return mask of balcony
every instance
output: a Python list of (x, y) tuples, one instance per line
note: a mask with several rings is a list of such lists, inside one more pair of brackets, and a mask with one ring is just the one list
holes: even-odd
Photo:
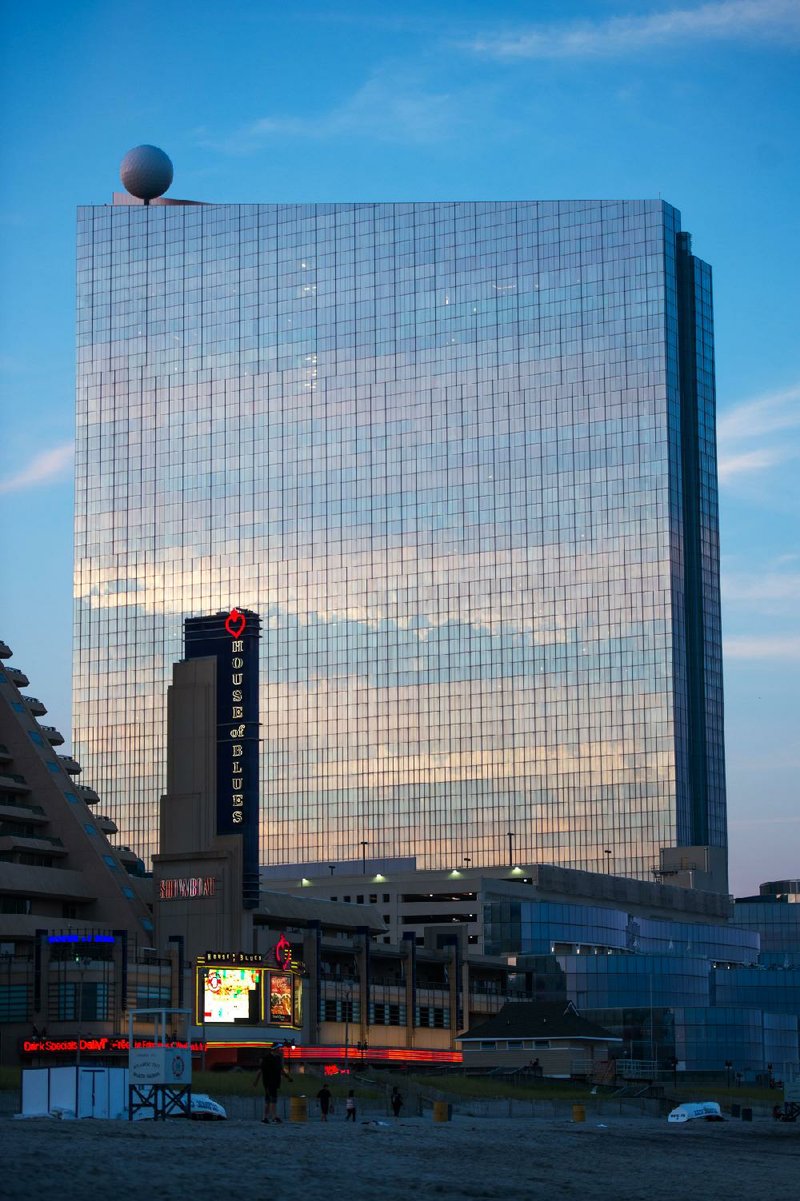
[(58, 760), (67, 773), (71, 775), (76, 775), (80, 774), (82, 770), (80, 764), (74, 758), (72, 755), (57, 755)]
[(112, 835), (118, 833), (118, 828), (115, 822), (109, 817), (105, 815), (96, 815), (94, 819), (99, 829), (106, 835)]
[(59, 838), (43, 835), (25, 835), (0, 833), (0, 853), (19, 852), (38, 852), (54, 857), (66, 856), (68, 852)]
[(12, 757), (8, 749), (4, 744), (0, 744), (0, 763), (4, 764), (8, 763), (12, 761)]
[(41, 806), (6, 798), (0, 795), (0, 823), (4, 820), (40, 824), (48, 824), (49, 819), (44, 810)]
[(93, 805), (98, 803), (100, 798), (96, 791), (91, 787), (84, 785), (77, 785), (77, 792), (86, 805)]
[(132, 865), (138, 863), (139, 857), (129, 847), (125, 846), (112, 845), (112, 848), (120, 860), (123, 865)]
[(9, 679), (18, 687), (23, 687), (28, 686), (30, 682), (28, 677), (20, 669), (8, 666), (4, 669)]
[(0, 659), (7, 659), (11, 657), (12, 651), (4, 641), (0, 640)]
[(31, 713), (37, 717), (45, 715), (47, 712), (46, 706), (37, 698), (25, 695), (23, 695), (22, 698)]
[(110, 844), (120, 860), (122, 866), (130, 876), (138, 878), (143, 877), (147, 874), (142, 859), (132, 850), (126, 846), (121, 846)]
[(23, 776), (15, 773), (8, 773), (0, 775), (0, 791), (16, 792), (14, 793), (23, 792), (27, 793), (31, 791), (30, 787)]
[(65, 740), (59, 730), (52, 726), (44, 725), (40, 725), (40, 729), (49, 742), (51, 746), (63, 745)]

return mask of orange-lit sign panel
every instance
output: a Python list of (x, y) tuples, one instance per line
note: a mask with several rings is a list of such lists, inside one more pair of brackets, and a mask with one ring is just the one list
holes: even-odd
[(271, 972), (268, 974), (269, 980), (269, 1019), (271, 1023), (280, 1024), (293, 1024), (293, 991), (291, 975), (282, 973)]

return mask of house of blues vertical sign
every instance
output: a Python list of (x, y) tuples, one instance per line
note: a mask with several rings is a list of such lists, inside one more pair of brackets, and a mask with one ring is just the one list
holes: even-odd
[(185, 619), (185, 659), (212, 657), (216, 659), (217, 697), (217, 833), (241, 835), (243, 848), (243, 902), (245, 908), (256, 908), (259, 900), (259, 696), (258, 687), (260, 618), (251, 611), (234, 608), (229, 612), (206, 617)]

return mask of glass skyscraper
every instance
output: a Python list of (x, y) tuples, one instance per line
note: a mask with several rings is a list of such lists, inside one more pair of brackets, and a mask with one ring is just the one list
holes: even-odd
[(649, 877), (663, 845), (726, 844), (711, 287), (709, 267), (694, 257), (677, 211), (662, 201), (233, 205), (116, 203), (79, 209), (74, 723), (76, 752), (127, 842), (142, 855), (155, 851), (158, 799), (165, 786), (165, 698), (172, 662), (181, 656), (182, 620), (239, 606), (261, 614), (262, 858), (271, 862), (414, 855), (425, 868), (530, 860)]

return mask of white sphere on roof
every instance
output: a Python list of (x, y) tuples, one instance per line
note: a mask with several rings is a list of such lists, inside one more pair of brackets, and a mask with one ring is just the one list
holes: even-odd
[(133, 148), (125, 156), (120, 167), (120, 178), (127, 191), (138, 198), (151, 201), (166, 192), (173, 180), (173, 166), (171, 160), (160, 148), (145, 144)]

